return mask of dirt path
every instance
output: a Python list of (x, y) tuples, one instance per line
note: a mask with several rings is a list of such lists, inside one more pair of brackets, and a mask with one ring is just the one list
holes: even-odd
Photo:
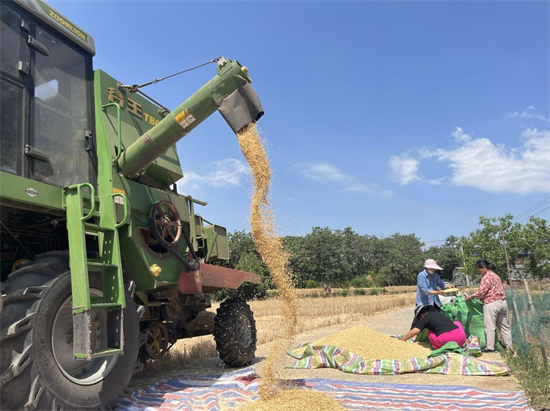
[[(411, 374), (378, 376), (349, 374), (333, 369), (284, 369), (295, 361), (287, 355), (285, 362), (278, 365), (276, 371), (280, 373), (289, 379), (314, 378), (320, 378), (370, 382), (381, 382), (399, 384), (442, 385), (455, 385), (468, 386), (488, 390), (501, 390), (518, 391), (522, 389), (513, 376), (503, 377), (442, 375), (417, 373)], [(395, 311), (383, 313), (348, 324), (326, 327), (316, 331), (299, 334), (296, 339), (296, 343), (310, 342), (358, 324), (364, 324), (384, 334), (402, 334), (409, 329), (413, 315), (413, 308), (406, 308)], [(182, 374), (208, 375), (224, 373), (232, 369), (225, 368), (218, 358), (214, 358), (191, 364), (177, 370), (163, 374), (163, 378), (173, 377)], [(264, 344), (258, 347), (255, 360), (252, 365), (258, 372), (262, 368), (262, 362), (268, 354), (269, 344)], [(160, 379), (157, 377), (136, 375), (131, 384), (132, 389), (142, 388)], [(491, 361), (504, 362), (497, 352), (496, 354), (484, 354), (482, 358)]]

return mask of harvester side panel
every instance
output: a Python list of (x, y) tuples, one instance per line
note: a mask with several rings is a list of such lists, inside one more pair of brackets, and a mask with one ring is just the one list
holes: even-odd
[[(177, 259), (169, 252), (158, 245), (152, 236), (149, 225), (149, 214), (152, 204), (158, 201), (167, 201), (175, 205), (179, 212), (183, 227), (189, 235), (189, 228), (190, 218), (187, 200), (173, 193), (151, 187), (129, 180), (115, 176), (114, 181), (115, 190), (124, 193), (127, 197), (132, 199), (130, 205), (131, 214), (130, 225), (124, 229), (120, 237), (121, 248), (124, 261), (125, 277), (134, 281), (137, 286), (137, 290), (154, 289), (157, 282), (166, 282), (177, 283), (184, 264)], [(174, 250), (181, 255), (186, 256), (188, 249), (187, 245), (182, 238)], [(154, 264), (159, 265), (163, 270), (156, 276), (149, 268)]]
[[(126, 149), (140, 137), (163, 119), (159, 112), (158, 107), (138, 94), (117, 88), (120, 83), (101, 70), (95, 70), (96, 94), (96, 99), (100, 99), (102, 105), (113, 103), (120, 105), (122, 150)], [(162, 185), (168, 186), (180, 179), (183, 175), (175, 145), (168, 149), (166, 154), (162, 155), (152, 164), (147, 168), (146, 175)], [(102, 124), (108, 139), (112, 158), (116, 157), (118, 149), (117, 110), (110, 107), (103, 111), (97, 122)]]

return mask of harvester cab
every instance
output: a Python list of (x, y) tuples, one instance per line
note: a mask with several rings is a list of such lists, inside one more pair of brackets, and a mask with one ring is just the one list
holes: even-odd
[(222, 302), (216, 313), (209, 311), (211, 293), (225, 289), (235, 289), (245, 282), (259, 283), (258, 275), (228, 268), (229, 250), (226, 229), (195, 213), (195, 207), (207, 204), (177, 191), (177, 182), (183, 175), (175, 144), (217, 110), (235, 133), (262, 117), (263, 110), (246, 68), (237, 61), (220, 57), (210, 62), (216, 65), (216, 75), (172, 112), (148, 97), (139, 85), (126, 86), (91, 64), (95, 51), (93, 37), (42, 0), (0, 1), (0, 83), (1, 91), (0, 156), (1, 278), (0, 321), (1, 379), (0, 404), (2, 409), (42, 408), (104, 408), (113, 405), (124, 392), (137, 364), (162, 356), (178, 339), (213, 334), (222, 360), (229, 366), (245, 365), (253, 359), (256, 346), (256, 330), (252, 313), (245, 301), (235, 298)]

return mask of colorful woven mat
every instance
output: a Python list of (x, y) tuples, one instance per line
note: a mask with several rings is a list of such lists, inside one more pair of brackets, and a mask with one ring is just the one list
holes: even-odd
[[(314, 389), (328, 394), (348, 410), (462, 410), (466, 411), (480, 410), (484, 411), (495, 410), (524, 411), (531, 410), (522, 391), (490, 391), (461, 386), (436, 386), (357, 382), (314, 378), (291, 381), (297, 388)], [(184, 375), (155, 383), (148, 387), (134, 392), (128, 397), (119, 401), (117, 411), (135, 411), (139, 410), (158, 411), (178, 410), (187, 411), (235, 411), (242, 405), (258, 398), (257, 392), (259, 380), (253, 369), (249, 368), (220, 375), (208, 376)]]
[(478, 359), (457, 354), (446, 354), (424, 359), (418, 358), (411, 358), (406, 361), (399, 361), (391, 359), (370, 359), (361, 357), (352, 353), (347, 350), (333, 346), (315, 346), (310, 343), (304, 343), (288, 351), (288, 354), (297, 359), (296, 364), (287, 368), (303, 368), (307, 369), (320, 368), (334, 368), (350, 373), (366, 375), (377, 375), (400, 374), (415, 372), (423, 372), (441, 374), (468, 375), (501, 376), (510, 374), (510, 369), (507, 365)]

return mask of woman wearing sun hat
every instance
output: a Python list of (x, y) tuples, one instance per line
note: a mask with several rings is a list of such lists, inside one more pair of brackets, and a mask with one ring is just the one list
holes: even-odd
[[(424, 270), (418, 274), (417, 279), (416, 307), (421, 306), (432, 306), (436, 309), (439, 310), (441, 303), (438, 296), (442, 294), (445, 288), (453, 288), (454, 286), (450, 284), (446, 286), (436, 271), (442, 269), (434, 259), (427, 259), (424, 264)], [(416, 325), (417, 318), (415, 317), (411, 326), (412, 329)]]

